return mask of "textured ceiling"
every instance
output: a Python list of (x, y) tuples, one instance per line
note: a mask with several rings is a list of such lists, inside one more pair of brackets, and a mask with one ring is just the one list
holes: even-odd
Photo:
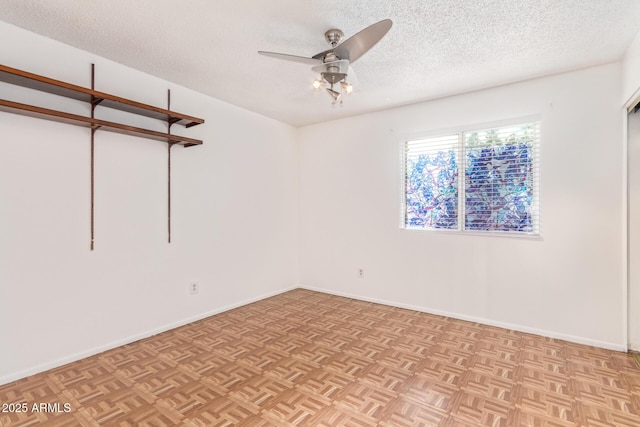
[[(0, 0), (0, 20), (10, 23), (292, 125), (300, 126), (521, 80), (620, 60), (640, 27), (640, 0), (329, 0), (182, 0)], [(349, 37), (367, 26), (385, 18), (391, 18), (394, 24), (388, 35), (368, 53), (352, 65), (360, 82), (341, 107), (332, 108), (329, 96), (313, 92), (310, 85), (315, 76), (308, 65), (284, 62), (258, 55), (258, 49), (309, 57), (328, 48), (323, 35), (328, 28), (339, 28)]]

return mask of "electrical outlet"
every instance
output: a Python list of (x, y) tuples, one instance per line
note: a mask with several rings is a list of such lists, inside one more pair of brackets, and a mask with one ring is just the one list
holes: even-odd
[(190, 295), (194, 295), (198, 294), (199, 290), (199, 283), (196, 281), (189, 283), (189, 291)]
[(358, 270), (358, 278), (360, 279), (364, 279), (364, 269), (360, 268)]

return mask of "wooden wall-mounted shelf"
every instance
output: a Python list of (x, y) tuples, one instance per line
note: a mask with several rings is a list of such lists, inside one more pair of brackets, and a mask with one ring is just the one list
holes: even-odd
[(99, 105), (143, 116), (149, 117), (173, 124), (178, 124), (189, 127), (204, 123), (203, 119), (198, 118), (156, 107), (86, 88), (9, 67), (0, 64), (0, 81), (86, 102), (95, 105)]
[(103, 120), (63, 112), (0, 99), (0, 111), (15, 113), (33, 117), (39, 118), (96, 129), (100, 129), (118, 133), (141, 137), (185, 146), (186, 147), (197, 145), (201, 145), (203, 141), (177, 135), (169, 134)]
[[(178, 124), (188, 128), (204, 123), (203, 119), (175, 112), (170, 110), (170, 92), (168, 91), (167, 110), (94, 90), (94, 65), (91, 69), (91, 88), (86, 88), (2, 65), (0, 65), (0, 81), (11, 84), (85, 102), (90, 105), (90, 117), (83, 116), (26, 104), (0, 99), (0, 111), (15, 113), (89, 128), (91, 133), (91, 250), (94, 250), (94, 137), (97, 130), (103, 130), (166, 142), (168, 157), (167, 167), (168, 179), (167, 185), (168, 197), (167, 211), (168, 221), (168, 242), (171, 243), (171, 147), (178, 144), (187, 147), (203, 144), (201, 140), (171, 134), (171, 125)], [(167, 132), (165, 133), (95, 118), (94, 111), (99, 106), (114, 109), (159, 120), (167, 124)]]

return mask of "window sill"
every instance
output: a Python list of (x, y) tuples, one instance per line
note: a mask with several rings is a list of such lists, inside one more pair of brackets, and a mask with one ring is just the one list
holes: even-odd
[(399, 230), (411, 232), (421, 232), (443, 234), (470, 236), (495, 237), (502, 238), (510, 238), (532, 240), (543, 240), (541, 233), (505, 232), (495, 232), (469, 231), (441, 229), (410, 228), (401, 226)]

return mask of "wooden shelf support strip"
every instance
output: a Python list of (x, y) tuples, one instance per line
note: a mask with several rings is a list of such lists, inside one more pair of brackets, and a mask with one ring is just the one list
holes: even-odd
[[(167, 149), (168, 157), (168, 199), (167, 203), (168, 203), (167, 209), (168, 243), (171, 244), (171, 153), (172, 143), (168, 143), (168, 151)], [(171, 126), (175, 123), (170, 117), (167, 121), (167, 133), (169, 137), (171, 134)], [(170, 110), (171, 106), (171, 92), (169, 88), (167, 91), (167, 109)]]
[[(90, 250), (93, 251), (95, 239), (94, 232), (94, 218), (95, 220), (94, 211), (95, 189), (94, 182), (95, 184), (95, 133), (98, 128), (92, 126), (91, 130), (90, 149), (90, 217)], [(95, 65), (91, 63), (91, 88), (94, 89), (95, 79)], [(91, 105), (91, 118), (94, 119), (94, 111), (97, 104), (96, 100), (92, 100)]]
[(167, 204), (167, 215), (168, 237), (168, 243), (171, 243), (171, 149), (174, 144), (168, 142), (168, 147), (167, 151), (168, 159), (167, 166), (168, 164), (167, 177), (168, 175), (167, 184), (168, 195)]

